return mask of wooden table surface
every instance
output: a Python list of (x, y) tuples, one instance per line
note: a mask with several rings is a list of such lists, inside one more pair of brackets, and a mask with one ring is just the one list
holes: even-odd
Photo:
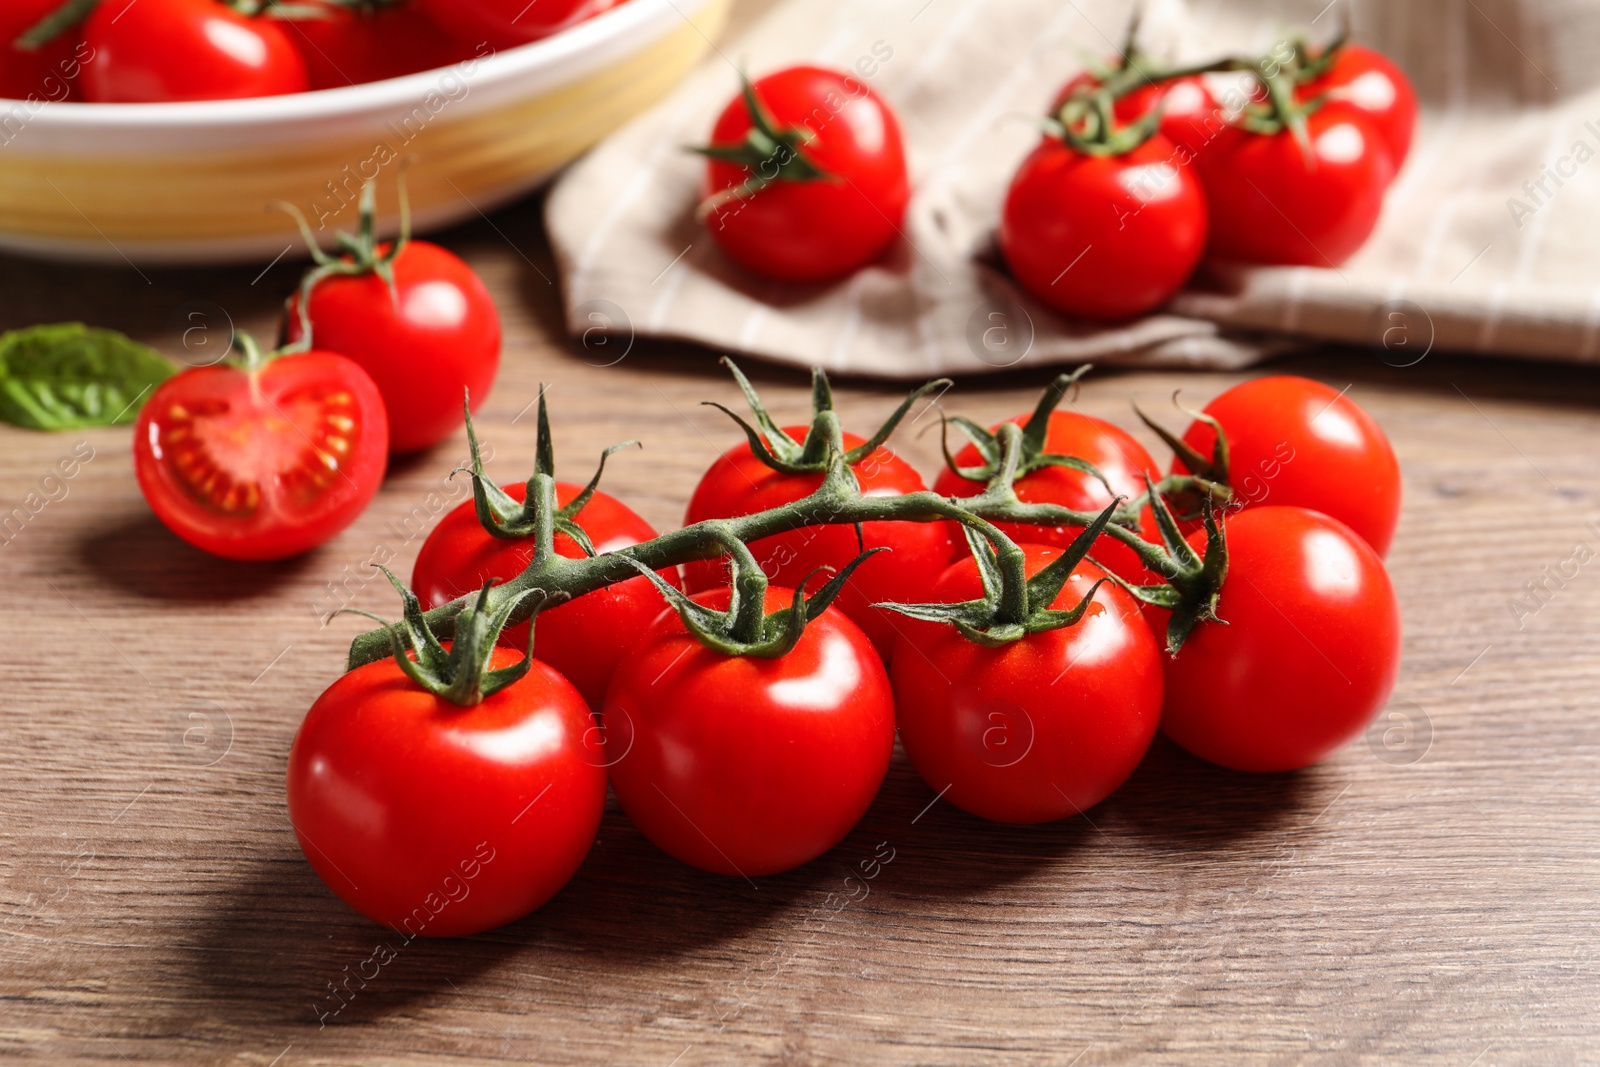
[[(391, 614), (394, 596), (365, 564), (387, 556), (407, 574), (426, 526), (467, 490), (445, 477), (465, 453), (463, 436), (396, 466), (372, 508), (344, 534), (301, 560), (249, 567), (208, 558), (172, 537), (150, 514), (132, 478), (127, 429), (47, 435), (0, 427), (0, 513), (39, 490), (48, 502), (0, 551), (4, 731), (0, 751), (0, 1057), (16, 1062), (379, 1063), (1001, 1063), (1328, 1064), (1404, 1062), (1458, 1066), (1600, 1062), (1597, 655), (1600, 384), (1591, 370), (1431, 356), (1404, 371), (1351, 351), (1314, 353), (1279, 365), (1348, 389), (1389, 430), (1405, 472), (1406, 508), (1390, 561), (1405, 616), (1404, 664), (1392, 704), (1369, 735), (1305, 773), (1253, 778), (1207, 766), (1160, 740), (1130, 782), (1088, 816), (1028, 829), (986, 824), (934, 799), (900, 754), (866, 820), (836, 849), (805, 868), (752, 885), (687, 869), (652, 848), (612, 804), (592, 854), (573, 882), (540, 912), (489, 935), (408, 945), (373, 977), (372, 952), (387, 935), (333, 898), (302, 859), (284, 813), (286, 752), (304, 710), (336, 676), (359, 618), (321, 619), (342, 603)], [(563, 340), (537, 201), (443, 236), (489, 280), (508, 326), (503, 371), (481, 421), (501, 481), (526, 475), (535, 433), (528, 405), (549, 380), (561, 470), (585, 476), (602, 446), (638, 435), (648, 450), (615, 457), (606, 485), (660, 527), (677, 523), (699, 471), (737, 435), (698, 400), (738, 395), (709, 352), (640, 342), (615, 366)], [(0, 260), (0, 328), (73, 318), (122, 329), (177, 354), (195, 309), (266, 335), (296, 270), (94, 270)], [(1129, 397), (1157, 411), (1178, 386), (1198, 405), (1239, 375), (1095, 374), (1078, 404), (1130, 427)], [(986, 422), (1027, 408), (1043, 374), (961, 381), (944, 404)], [(895, 405), (895, 389), (851, 382), (839, 389), (847, 424), (869, 426)], [(801, 374), (751, 368), (781, 417), (799, 417), (806, 395)], [(846, 876), (879, 851), (894, 858), (838, 911)], [(937, 436), (909, 434), (897, 446), (926, 472), (936, 467)], [(1537, 612), (1511, 612), (1527, 583), (1558, 573)], [(93, 451), (67, 482), (48, 478), (60, 458)]]

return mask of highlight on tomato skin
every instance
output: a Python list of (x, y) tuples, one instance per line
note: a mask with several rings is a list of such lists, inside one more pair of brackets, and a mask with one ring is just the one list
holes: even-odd
[[(1305, 508), (1269, 505), (1240, 512), (1225, 519), (1229, 566), (1216, 610), (1226, 624), (1202, 623), (1193, 630), (1178, 655), (1165, 658), (1165, 696), (1160, 728), (1175, 742), (1198, 757), (1231, 769), (1255, 772), (1291, 771), (1318, 763), (1363, 732), (1388, 699), (1399, 670), (1402, 622), (1393, 587), (1380, 559), (1366, 542), (1337, 520)], [(1154, 632), (1165, 632), (1167, 612), (1148, 606), (1144, 609)], [(1189, 535), (1191, 547), (1203, 548), (1203, 532)]]
[(79, 80), (85, 99), (95, 103), (145, 103), (237, 99), (301, 93), (310, 88), (305, 63), (285, 29), (272, 18), (245, 15), (216, 0), (142, 0), (127, 4), (101, 3), (89, 16), (81, 31), (88, 55)]
[(1218, 259), (1264, 264), (1336, 267), (1350, 259), (1365, 243), (1377, 224), (1385, 192), (1397, 169), (1389, 148), (1367, 114), (1346, 101), (1331, 100), (1305, 118), (1311, 153), (1305, 152), (1289, 128), (1270, 135), (1229, 126), (1200, 156), (1196, 167), (1212, 214), (1208, 255)]
[(224, 558), (253, 561), (274, 560), (300, 554), (329, 540), (356, 519), (377, 493), (387, 465), (388, 424), (383, 401), (370, 377), (353, 362), (332, 352), (311, 351), (278, 356), (252, 371), (226, 364), (190, 369), (165, 381), (147, 399), (134, 426), (133, 457), (138, 483), (152, 510), (169, 529), (196, 547)]
[[(1295, 376), (1268, 376), (1247, 380), (1219, 394), (1203, 410), (1222, 425), (1230, 453), (1228, 479), (1234, 493), (1230, 512), (1263, 505), (1294, 505), (1325, 513), (1352, 528), (1382, 558), (1388, 552), (1399, 519), (1402, 497), (1401, 471), (1391, 444), (1379, 424), (1348, 393), (1314, 380)], [(1216, 432), (1198, 419), (1187, 428), (1183, 439), (1203, 455), (1210, 456)], [(1173, 473), (1189, 473), (1177, 457), (1170, 466)]]
[[(1163, 690), (1162, 651), (1133, 598), (1119, 587), (1106, 583), (1098, 588), (1085, 616), (1071, 626), (1035, 634), (996, 648), (975, 644), (949, 625), (907, 619), (890, 669), (900, 738), (908, 757), (928, 787), (962, 810), (993, 821), (1028, 825), (1072, 817), (1103, 801), (1131, 775), (1148, 749), (1160, 722)], [(976, 563), (970, 556), (947, 569), (935, 586), (933, 601), (951, 603), (979, 598), (983, 590)], [(1106, 573), (1087, 560), (1077, 566), (1051, 607), (1065, 611), (1074, 607)], [(1063, 554), (1059, 547), (1023, 543), (1027, 574), (1033, 575)]]
[(1395, 63), (1382, 53), (1358, 44), (1346, 43), (1325, 72), (1296, 89), (1301, 100), (1310, 100), (1326, 94), (1350, 104), (1367, 115), (1388, 148), (1396, 171), (1403, 165), (1411, 148), (1418, 111), (1416, 95), (1409, 79)]
[[(458, 937), (494, 929), (536, 910), (563, 888), (587, 856), (598, 831), (606, 794), (605, 754), (601, 735), (582, 696), (553, 669), (535, 660), (525, 678), (471, 707), (459, 707), (414, 685), (392, 658), (365, 665), (337, 679), (311, 707), (291, 746), (287, 774), (288, 816), (306, 859), (328, 887), (360, 914), (409, 936)], [(509, 667), (523, 654), (503, 647), (493, 650), (490, 668)]]
[[(793, 649), (778, 658), (726, 655), (699, 644), (674, 610), (660, 615), (623, 660), (608, 692), (603, 713), (612, 788), (629, 819), (658, 847), (685, 863), (713, 873), (750, 878), (792, 869), (822, 855), (843, 839), (868, 810), (887, 772), (894, 745), (894, 701), (885, 671), (864, 632), (832, 606), (811, 621)], [(721, 610), (730, 604), (728, 588), (695, 594), (695, 602)], [(768, 612), (790, 606), (793, 591), (769, 585), (766, 598)]]

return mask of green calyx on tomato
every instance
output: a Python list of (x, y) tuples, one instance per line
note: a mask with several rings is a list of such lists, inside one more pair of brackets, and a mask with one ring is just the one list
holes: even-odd
[(845, 468), (856, 465), (882, 446), (918, 400), (937, 389), (947, 389), (953, 384), (948, 378), (930, 381), (912, 392), (870, 438), (855, 448), (846, 448), (842, 426), (834, 409), (831, 385), (825, 372), (819, 366), (812, 371), (812, 419), (803, 443), (796, 440), (773, 420), (751, 383), (730, 358), (724, 357), (719, 361), (731, 371), (745, 396), (758, 425), (754, 426), (719, 401), (703, 402), (722, 411), (737, 423), (747, 436), (751, 450), (764, 464), (782, 473), (794, 475), (824, 473), (833, 468), (835, 456), (842, 457)]
[(751, 196), (773, 182), (782, 181), (796, 182), (837, 181), (837, 176), (819, 167), (806, 154), (803, 147), (817, 136), (805, 127), (782, 127), (761, 101), (748, 77), (741, 73), (741, 92), (752, 123), (743, 140), (732, 144), (695, 146), (689, 150), (704, 156), (746, 168), (751, 174), (743, 183), (721, 191), (705, 199), (697, 210), (697, 215), (703, 219), (723, 204)]
[[(1071, 372), (1060, 375), (1045, 389), (1032, 413), (1023, 425), (1014, 469), (1009, 475), (1014, 481), (1044, 467), (1064, 467), (1079, 471), (1099, 481), (1113, 497), (1117, 495), (1103, 473), (1093, 465), (1077, 457), (1052, 454), (1044, 449), (1052, 414), (1070, 390), (1075, 389), (1079, 380), (1092, 369), (1092, 364), (1084, 364)], [(949, 416), (941, 421), (945, 431), (953, 423), (968, 437), (984, 461), (982, 465), (962, 468), (949, 448), (947, 431), (943, 436), (941, 442), (946, 465), (953, 473), (970, 481), (988, 483), (1006, 471), (1000, 435), (962, 416)]]
[(1164, 102), (1159, 101), (1130, 123), (1118, 109), (1118, 102), (1147, 88), (1215, 71), (1241, 69), (1248, 64), (1232, 56), (1204, 64), (1174, 68), (1162, 66), (1136, 44), (1141, 12), (1136, 11), (1129, 25), (1123, 47), (1113, 63), (1094, 65), (1072, 82), (1043, 121), (1045, 133), (1085, 156), (1124, 156), (1152, 138), (1162, 128)]
[(1352, 33), (1350, 13), (1348, 6), (1339, 6), (1337, 16), (1338, 28), (1333, 39), (1322, 47), (1312, 47), (1303, 35), (1297, 35), (1289, 42), (1293, 50), (1292, 67), (1295, 81), (1301, 84), (1314, 81), (1326, 74), (1338, 59), (1340, 53), (1348, 43)]
[(1119, 497), (1077, 536), (1061, 556), (1029, 578), (1025, 576), (1024, 550), (1008, 540), (997, 546), (970, 527), (963, 528), (982, 581), (983, 595), (978, 599), (952, 604), (907, 604), (883, 603), (876, 605), (922, 621), (951, 624), (970, 641), (988, 647), (998, 647), (1032, 635), (1076, 625), (1088, 609), (1104, 578), (1094, 582), (1075, 606), (1065, 610), (1051, 608), (1077, 565), (1082, 562), (1112, 519), (1123, 499)]
[(541, 385), (538, 400), (535, 471), (528, 480), (524, 499), (519, 502), (485, 474), (467, 397), (463, 401), (472, 467), (465, 470), (472, 478), (476, 514), (484, 530), (494, 537), (505, 540), (535, 539), (537, 552), (552, 553), (555, 533), (567, 534), (589, 557), (596, 555), (590, 536), (576, 523), (576, 517), (594, 497), (609, 457), (617, 451), (640, 445), (632, 440), (611, 446), (603, 451), (595, 473), (581, 492), (564, 506), (556, 507), (553, 445), (546, 400), (546, 386)]
[(376, 234), (376, 180), (368, 180), (363, 185), (358, 208), (357, 232), (340, 231), (336, 236), (338, 254), (330, 255), (319, 246), (302, 211), (294, 204), (281, 201), (273, 205), (292, 217), (300, 230), (308, 251), (316, 265), (305, 274), (292, 301), (300, 329), (300, 337), (293, 347), (297, 350), (310, 349), (314, 343), (310, 309), (312, 293), (321, 282), (331, 277), (376, 274), (385, 284), (392, 299), (398, 304), (399, 296), (392, 265), (410, 241), (410, 222), (409, 203), (402, 174), (398, 180), (399, 212), (399, 233), (393, 242), (381, 243)]
[[(341, 609), (346, 612), (364, 615), (383, 624), (390, 636), (395, 660), (405, 674), (423, 690), (463, 707), (471, 707), (527, 676), (533, 662), (534, 618), (542, 608), (567, 599), (561, 594), (549, 595), (539, 589), (525, 590), (491, 608), (488, 595), (494, 581), (488, 581), (456, 616), (451, 647), (445, 649), (430, 627), (416, 595), (385, 567), (377, 566), (403, 598), (403, 617), (396, 623), (359, 609)], [(513, 611), (525, 603), (531, 611), (527, 652), (520, 662), (498, 669), (489, 669), (500, 632), (505, 628)]]
[(1212, 497), (1205, 494), (1200, 495), (1200, 516), (1205, 535), (1204, 553), (1198, 553), (1190, 546), (1171, 509), (1146, 476), (1147, 498), (1163, 543), (1168, 561), (1165, 566), (1151, 568), (1166, 581), (1156, 585), (1134, 586), (1111, 573), (1110, 578), (1141, 602), (1170, 611), (1166, 637), (1167, 652), (1176, 656), (1196, 626), (1203, 622), (1223, 623), (1215, 611), (1228, 568), (1226, 537)]
[(1229, 451), (1226, 436), (1217, 420), (1209, 415), (1186, 407), (1178, 403), (1178, 392), (1173, 393), (1173, 405), (1181, 412), (1211, 427), (1216, 433), (1212, 456), (1207, 457), (1177, 435), (1173, 434), (1142, 411), (1136, 402), (1132, 405), (1135, 413), (1145, 425), (1160, 437), (1195, 475), (1222, 486), (1228, 485)]
[(860, 563), (886, 548), (867, 549), (832, 576), (816, 593), (808, 596), (805, 589), (814, 573), (796, 585), (790, 606), (768, 614), (764, 608), (769, 581), (747, 544), (737, 536), (714, 534), (729, 554), (732, 563), (729, 607), (724, 612), (704, 605), (661, 577), (655, 570), (634, 559), (628, 561), (654, 584), (679, 615), (688, 631), (704, 646), (726, 655), (774, 659), (786, 655), (798, 644), (808, 624), (828, 609)]
[(1139, 419), (1163, 440), (1193, 475), (1191, 479), (1180, 476), (1164, 479), (1160, 495), (1169, 503), (1178, 505), (1178, 518), (1188, 521), (1200, 519), (1205, 501), (1224, 508), (1232, 501), (1233, 491), (1229, 482), (1230, 457), (1227, 436), (1221, 425), (1214, 417), (1179, 404), (1176, 391), (1173, 396), (1173, 405), (1192, 419), (1210, 427), (1215, 434), (1211, 457), (1207, 457), (1193, 446), (1152, 419), (1135, 402), (1132, 406)]

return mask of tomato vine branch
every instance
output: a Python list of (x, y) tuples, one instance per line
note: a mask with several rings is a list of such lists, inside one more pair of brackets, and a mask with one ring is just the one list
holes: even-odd
[[(955, 522), (989, 544), (998, 581), (994, 634), (1012, 634), (1041, 608), (1030, 596), (1022, 550), (994, 524), (1001, 522), (1049, 526), (1076, 525), (1127, 544), (1151, 572), (1167, 580), (1151, 596), (1167, 606), (1214, 603), (1217, 562), (1208, 565), (1185, 546), (1151, 544), (1138, 533), (1138, 509), (1130, 516), (1120, 500), (1101, 514), (1020, 501), (1013, 487), (1019, 472), (1049, 462), (1025, 427), (1004, 423), (992, 436), (991, 477), (980, 495), (953, 499), (925, 490), (897, 496), (864, 496), (851, 466), (866, 459), (861, 449), (846, 449), (824, 375), (814, 382), (815, 419), (805, 444), (773, 436), (772, 423), (746, 380), (733, 368), (770, 442), (781, 441), (779, 451), (801, 450), (824, 472), (821, 484), (809, 495), (792, 503), (748, 515), (699, 522), (614, 552), (595, 554), (583, 537), (584, 557), (570, 559), (553, 551), (553, 535), (559, 522), (563, 529), (578, 516), (557, 508), (545, 399), (540, 397), (538, 464), (528, 483), (520, 530), (532, 535), (536, 548), (524, 572), (504, 583), (424, 612), (427, 627), (442, 639), (454, 635), (456, 618), (470, 601), (495, 614), (510, 605), (506, 620), (517, 624), (534, 614), (535, 600), (525, 595), (539, 589), (547, 599), (572, 598), (655, 571), (730, 553), (745, 564), (734, 569), (746, 602), (761, 602), (754, 584), (765, 582), (739, 549), (758, 539), (813, 526), (892, 522)], [(489, 504), (499, 490), (484, 475), (469, 412), (468, 429), (473, 455), (471, 471), (480, 515), (489, 527), (505, 517)], [(350, 670), (393, 654), (392, 631), (382, 628), (357, 636), (350, 649)], [(740, 616), (725, 637), (729, 647), (764, 647), (753, 614)], [(871, 440), (879, 443), (933, 383), (914, 392)], [(1041, 411), (1057, 402), (1076, 378), (1065, 374), (1049, 387)], [(1227, 492), (1199, 478), (1178, 477), (1185, 488), (1203, 487), (1207, 499)], [(1150, 486), (1142, 500), (1159, 495), (1162, 487)], [(761, 436), (746, 425), (754, 441)]]

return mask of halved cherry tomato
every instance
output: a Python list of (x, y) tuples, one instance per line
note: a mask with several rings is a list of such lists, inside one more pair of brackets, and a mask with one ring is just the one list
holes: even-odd
[[(427, 241), (409, 241), (393, 260), (394, 291), (375, 273), (329, 276), (315, 285), (309, 302), (313, 341), (318, 347), (342, 353), (368, 371), (382, 393), (389, 417), (392, 451), (408, 453), (437, 443), (463, 425), (463, 389), (476, 410), (489, 395), (499, 363), (502, 336), (500, 319), (490, 292), (474, 271), (456, 255)], [(297, 292), (289, 303), (285, 321), (286, 336), (291, 343), (301, 339)]]
[[(553, 669), (535, 660), (525, 678), (470, 707), (457, 706), (414, 685), (392, 658), (360, 667), (338, 679), (316, 700), (297, 733), (288, 758), (288, 816), (306, 858), (329, 888), (363, 915), (410, 936), (453, 937), (489, 930), (519, 918), (543, 904), (569, 881), (594, 842), (607, 794), (604, 749), (592, 715), (577, 691)], [(495, 648), (489, 667), (507, 668), (521, 657), (511, 648)]]
[[(612, 785), (625, 813), (653, 843), (680, 860), (713, 873), (751, 877), (788, 870), (815, 858), (838, 843), (862, 817), (885, 777), (894, 743), (894, 701), (884, 669), (864, 633), (831, 606), (809, 623), (797, 645), (782, 657), (729, 656), (703, 646), (688, 633), (676, 611), (663, 612), (619, 667), (602, 712)], [(789, 606), (793, 591), (771, 586), (765, 599), (768, 612)], [(695, 601), (720, 610), (729, 606), (728, 589), (696, 594)]]
[[(1000, 822), (1033, 823), (1067, 818), (1098, 804), (1131, 774), (1149, 747), (1161, 716), (1163, 686), (1161, 653), (1133, 598), (1113, 584), (1101, 585), (1084, 617), (1070, 627), (1030, 635), (995, 649), (974, 643), (948, 625), (910, 620), (892, 661), (892, 679), (902, 746), (927, 785), (967, 812)], [(954, 603), (983, 596), (976, 560), (970, 558), (949, 568), (935, 586), (932, 601)], [(1051, 607), (1064, 610), (1074, 608), (1104, 572), (1086, 561), (1078, 566)], [(1061, 549), (1024, 544), (1030, 576), (1061, 555)]]
[(1334, 100), (1315, 110), (1306, 120), (1310, 149), (1304, 149), (1288, 128), (1269, 136), (1230, 126), (1200, 157), (1198, 168), (1211, 214), (1209, 255), (1254, 263), (1339, 266), (1359, 249), (1374, 229), (1395, 167), (1389, 148), (1367, 114), (1349, 103)]
[[(1089, 462), (1103, 473), (1117, 495), (1134, 499), (1145, 491), (1144, 476), (1156, 481), (1160, 476), (1156, 463), (1145, 448), (1129, 434), (1107, 421), (1077, 412), (1057, 411), (1050, 414), (1044, 449), (1048, 453), (1075, 457)], [(1085, 512), (1099, 512), (1114, 499), (1097, 479), (1071, 468), (1047, 466), (1030, 473), (1014, 483), (1018, 498), (1027, 503), (1053, 504)], [(1091, 551), (1095, 560), (1132, 584), (1144, 584), (1153, 580), (1135, 553), (1111, 536), (1102, 536)], [(1044, 527), (999, 522), (998, 526), (1015, 541), (1066, 548), (1084, 528), (1075, 526)], [(983, 484), (963, 478), (946, 467), (934, 482), (935, 492), (954, 497), (974, 496), (983, 491)], [(955, 456), (959, 466), (980, 466), (983, 460), (975, 446), (969, 445)], [(961, 557), (966, 555), (965, 539), (955, 538)], [(1025, 414), (1006, 420), (1021, 425), (1030, 417)]]
[(1207, 246), (1207, 206), (1199, 182), (1165, 137), (1158, 133), (1124, 155), (1084, 155), (1055, 137), (1046, 136), (1017, 170), (1002, 209), (998, 244), (1014, 276), (1029, 293), (1066, 315), (1111, 320), (1141, 315), (1164, 304), (1186, 282)]
[[(1363, 538), (1380, 557), (1387, 553), (1398, 521), (1402, 494), (1400, 470), (1390, 442), (1372, 417), (1342, 392), (1316, 381), (1294, 376), (1273, 376), (1248, 380), (1222, 393), (1203, 409), (1223, 426), (1230, 452), (1228, 478), (1234, 492), (1233, 509), (1267, 505), (1291, 505), (1319, 511), (1341, 521)], [(1184, 441), (1209, 458), (1216, 436), (1210, 426), (1197, 420), (1185, 431)], [(1187, 472), (1183, 462), (1174, 458), (1173, 473)]]
[(288, 557), (322, 544), (351, 523), (374, 497), (384, 474), (388, 449), (388, 426), (382, 399), (370, 377), (352, 361), (331, 352), (312, 351), (273, 358), (252, 372), (225, 364), (187, 370), (159, 385), (142, 408), (134, 429), (133, 451), (138, 482), (153, 511), (173, 532), (201, 549), (226, 558), (260, 561)]
[[(666, 607), (660, 592), (642, 575), (538, 613), (534, 655), (569, 679), (593, 709), (598, 710), (620, 659), (642, 632)], [(495, 539), (481, 525), (470, 500), (449, 512), (426, 539), (416, 560), (412, 585), (425, 609), (479, 590), (487, 578), (501, 583), (521, 573), (534, 551), (531, 541)], [(655, 537), (657, 532), (626, 505), (598, 490), (575, 519), (600, 553), (615, 551)], [(499, 643), (515, 648), (527, 648), (527, 622), (503, 629)], [(583, 558), (583, 551), (568, 535), (556, 535), (556, 552), (568, 558)], [(557, 482), (557, 504), (563, 506), (581, 493), (583, 486)], [(526, 485), (516, 482), (502, 487), (517, 502), (525, 499)], [(676, 567), (660, 573), (672, 585), (682, 587)]]
[[(1302, 508), (1269, 506), (1245, 510), (1224, 520), (1229, 564), (1216, 610), (1223, 623), (1200, 622), (1176, 656), (1165, 659), (1165, 696), (1161, 727), (1175, 742), (1199, 757), (1233, 769), (1261, 772), (1287, 771), (1316, 763), (1362, 732), (1385, 702), (1396, 679), (1400, 660), (1401, 620), (1394, 592), (1381, 561), (1367, 543), (1334, 518)], [(1165, 633), (1167, 612), (1145, 608), (1153, 631)], [(1197, 551), (1204, 547), (1203, 532), (1188, 538)]]
[(246, 98), (304, 92), (309, 85), (303, 60), (277, 19), (248, 17), (215, 0), (136, 0), (130, 3), (101, 3), (84, 24), (84, 42), (93, 53), (84, 61), (81, 83), (87, 101), (103, 103), (163, 102)]
[(1414, 89), (1403, 71), (1385, 55), (1360, 45), (1346, 44), (1338, 52), (1326, 71), (1297, 90), (1300, 100), (1310, 100), (1329, 92), (1367, 115), (1389, 149), (1396, 171), (1404, 163), (1412, 143), (1418, 108)]
[[(721, 203), (705, 217), (710, 234), (733, 260), (754, 273), (786, 281), (818, 281), (840, 276), (876, 258), (896, 238), (911, 192), (899, 125), (890, 107), (862, 80), (820, 67), (796, 66), (764, 76), (751, 89), (778, 127), (808, 131), (796, 148), (801, 156), (829, 176), (803, 182), (779, 177), (758, 190)], [(754, 176), (771, 177), (778, 169), (772, 160), (754, 168), (713, 158), (708, 161), (702, 196), (710, 198), (740, 186)], [(711, 135), (712, 146), (738, 145), (753, 127), (743, 96), (737, 96), (722, 112)]]
[[(856, 568), (834, 605), (866, 632), (881, 655), (889, 656), (902, 619), (870, 605), (886, 601), (921, 602), (955, 552), (950, 529), (943, 523), (869, 522), (862, 525), (865, 548), (888, 547)], [(788, 475), (766, 466), (743, 442), (718, 457), (697, 485), (685, 515), (685, 523), (746, 515), (803, 499), (821, 484), (823, 475)], [(822, 566), (841, 570), (861, 552), (853, 525), (809, 526), (752, 542), (750, 548), (771, 581), (793, 588)], [(887, 448), (879, 448), (852, 467), (863, 492), (868, 496), (895, 495), (921, 491), (927, 487), (913, 468)], [(685, 588), (695, 593), (728, 583), (726, 559), (692, 562), (684, 567)], [(807, 427), (786, 427), (785, 432), (802, 443), (809, 432)], [(843, 441), (847, 450), (865, 443), (862, 437), (846, 433)]]

